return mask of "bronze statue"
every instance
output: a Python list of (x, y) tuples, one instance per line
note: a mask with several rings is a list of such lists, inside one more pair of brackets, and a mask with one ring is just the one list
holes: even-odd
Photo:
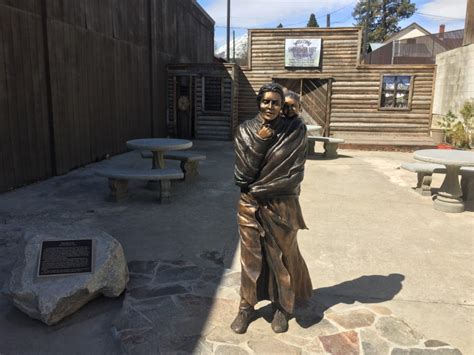
[(245, 333), (249, 325), (256, 317), (254, 306), (259, 300), (270, 300), (275, 310), (271, 326), (276, 333), (287, 332), (289, 319), (293, 312), (296, 299), (308, 299), (312, 292), (312, 285), (306, 264), (298, 248), (297, 237), (297, 229), (306, 229), (299, 203), (300, 184), (303, 180), (307, 149), (306, 127), (301, 120), (287, 118), (280, 115), (284, 98), (283, 88), (278, 84), (273, 83), (262, 86), (257, 97), (259, 113), (255, 118), (244, 122), (237, 129), (235, 140), (236, 161), (235, 168), (235, 181), (242, 191), (238, 207), (238, 220), (241, 243), (241, 280), (239, 313), (230, 327), (237, 333)]
[(292, 91), (287, 91), (285, 94), (285, 101), (283, 109), (283, 114), (288, 118), (299, 118), (299, 115), (301, 110), (301, 106), (300, 99), (299, 95)]

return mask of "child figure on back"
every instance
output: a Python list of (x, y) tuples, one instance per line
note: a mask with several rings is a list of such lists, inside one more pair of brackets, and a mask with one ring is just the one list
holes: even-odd
[(292, 119), (297, 118), (301, 119), (301, 117), (299, 117), (301, 107), (300, 102), (300, 96), (296, 93), (292, 91), (289, 91), (285, 93), (285, 101), (283, 109), (283, 113), (286, 118)]

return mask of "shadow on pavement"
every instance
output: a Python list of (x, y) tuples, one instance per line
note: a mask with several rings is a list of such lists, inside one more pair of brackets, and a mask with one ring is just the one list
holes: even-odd
[[(465, 211), (472, 212), (474, 212), (474, 200), (464, 200), (464, 203)], [(440, 188), (433, 188), (432, 186), (431, 191), (431, 198), (433, 201), (435, 200)]]
[[(324, 312), (336, 305), (341, 303), (346, 304), (351, 304), (355, 302), (366, 303), (381, 303), (392, 299), (399, 293), (402, 288), (402, 281), (406, 278), (402, 274), (391, 274), (387, 276), (381, 275), (372, 275), (364, 276), (332, 286), (313, 290), (313, 294), (310, 300), (303, 305), (296, 307), (294, 317), (299, 325), (304, 328), (308, 328), (319, 323), (324, 317)], [(260, 315), (271, 323), (272, 315), (272, 306), (269, 304), (259, 310)]]
[(465, 201), (465, 211), (474, 212), (474, 201)]
[(307, 160), (334, 160), (348, 158), (353, 158), (352, 156), (344, 155), (340, 154), (339, 153), (337, 157), (330, 158), (326, 158), (323, 153), (315, 153), (317, 154), (307, 156)]
[[(233, 181), (234, 152), (231, 142), (195, 141), (196, 151), (204, 152), (208, 158), (200, 163), (199, 175), (193, 180), (173, 184), (171, 204), (156, 203), (156, 193), (146, 190), (142, 181), (131, 185), (132, 196), (119, 204), (103, 200), (109, 193), (106, 179), (94, 175), (96, 170), (110, 165), (148, 167), (150, 162), (142, 158), (138, 152), (129, 152), (42, 182), (1, 195), (0, 204), (0, 286), (8, 279), (18, 258), (23, 256), (23, 229), (52, 223), (82, 226), (106, 232), (122, 244), (132, 275), (125, 294), (118, 299), (98, 298), (54, 326), (47, 326), (16, 309), (12, 303), (0, 294), (0, 354), (56, 353), (71, 352), (89, 354), (114, 354), (126, 351), (132, 353), (155, 354), (158, 347), (164, 352), (192, 352), (202, 346), (200, 342), (215, 297), (222, 280), (230, 284), (226, 293), (234, 294), (235, 273), (225, 268), (231, 265), (239, 241), (235, 213), (239, 192)], [(235, 303), (223, 299), (219, 304), (232, 309)], [(179, 167), (179, 162), (170, 162), (170, 166)]]
[(387, 276), (381, 275), (372, 275), (364, 276), (332, 286), (313, 290), (313, 295), (307, 306), (300, 309), (295, 312), (295, 317), (298, 324), (304, 328), (307, 328), (318, 323), (323, 319), (325, 311), (340, 303), (351, 304), (355, 302), (366, 303), (378, 303), (387, 301), (392, 299), (399, 293), (403, 286), (401, 282), (405, 279), (404, 275), (398, 274), (391, 274)]

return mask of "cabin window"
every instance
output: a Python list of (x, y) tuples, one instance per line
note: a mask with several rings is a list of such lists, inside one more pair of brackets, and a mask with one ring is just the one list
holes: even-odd
[(223, 88), (222, 81), (222, 77), (217, 77), (207, 76), (203, 78), (203, 107), (204, 111), (218, 112), (222, 112), (222, 86)]
[(380, 102), (380, 109), (392, 109), (409, 110), (411, 106), (411, 96), (410, 96), (412, 84), (412, 76), (408, 75), (383, 75), (381, 79)]

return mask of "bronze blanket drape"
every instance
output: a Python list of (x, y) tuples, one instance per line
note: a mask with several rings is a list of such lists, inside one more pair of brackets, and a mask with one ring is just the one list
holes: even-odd
[(236, 154), (235, 175), (236, 184), (242, 189), (238, 209), (239, 234), (241, 239), (241, 262), (242, 268), (241, 295), (249, 304), (254, 305), (260, 300), (266, 299), (276, 303), (289, 313), (293, 312), (295, 299), (306, 299), (311, 296), (312, 286), (307, 267), (298, 248), (297, 231), (306, 227), (302, 215), (298, 199), (301, 181), (303, 180), (307, 146), (306, 128), (302, 121), (278, 118), (270, 123), (275, 135), (268, 139), (262, 139), (256, 134), (264, 121), (259, 116), (241, 124), (236, 132), (235, 145)]

